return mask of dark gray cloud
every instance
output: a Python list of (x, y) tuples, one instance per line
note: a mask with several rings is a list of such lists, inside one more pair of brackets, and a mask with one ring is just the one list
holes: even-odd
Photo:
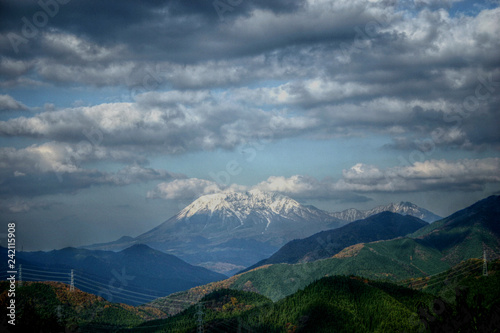
[[(291, 118), (279, 113), (267, 112), (254, 108), (242, 108), (237, 104), (219, 99), (204, 91), (149, 93), (137, 96), (137, 103), (120, 103), (104, 104), (92, 107), (84, 107), (39, 113), (32, 117), (21, 117), (0, 122), (0, 136), (40, 138), (72, 143), (88, 147), (94, 153), (84, 156), (91, 159), (104, 147), (117, 147), (119, 157), (121, 151), (135, 150), (150, 153), (174, 154), (202, 150), (212, 150), (217, 148), (232, 149), (252, 139), (271, 134), (274, 138), (288, 137), (314, 128), (315, 120), (300, 116)], [(112, 158), (112, 152), (106, 152), (107, 157)]]
[(52, 143), (36, 145), (21, 149), (9, 148), (0, 148), (0, 197), (7, 197), (17, 196), (26, 197), (34, 197), (48, 194), (67, 193), (75, 193), (82, 189), (103, 185), (122, 186), (156, 180), (166, 181), (185, 177), (184, 175), (156, 169), (149, 168), (135, 164), (129, 165), (114, 173), (85, 167), (85, 162), (94, 161), (101, 159), (113, 159), (113, 152), (108, 154), (101, 149), (97, 149), (89, 144), (85, 145), (72, 145)]
[[(98, 160), (144, 163), (154, 154), (177, 154), (199, 150), (232, 149), (256, 137), (271, 133), (274, 139), (302, 136), (321, 138), (373, 134), (389, 135), (393, 142), (385, 147), (409, 151), (430, 149), (425, 143), (431, 141), (433, 146), (470, 150), (499, 149), (499, 137), (497, 133), (500, 81), (498, 8), (484, 10), (476, 15), (456, 17), (434, 8), (452, 6), (454, 1), (418, 1), (410, 13), (394, 1), (353, 1), (348, 3), (325, 1), (167, 1), (42, 1), (47, 7), (31, 1), (5, 1), (1, 3), (0, 46), (2, 53), (0, 67), (3, 87), (34, 85), (126, 86), (133, 102), (121, 102), (40, 112), (29, 117), (19, 117), (0, 122), (0, 135), (6, 137), (24, 137), (49, 141), (70, 147), (90, 145), (92, 153), (84, 153), (85, 149), (69, 149), (72, 158), (80, 163)], [(25, 110), (26, 106), (7, 95), (2, 95), (0, 109)], [(25, 39), (13, 49), (12, 33)], [(224, 87), (224, 92), (214, 96), (210, 89)], [(26, 27), (35, 23), (35, 31), (28, 37)], [(36, 23), (44, 14), (48, 21)], [(36, 150), (46, 146), (38, 145), (30, 148)]]
[[(4, 6), (9, 18), (4, 23), (0, 40), (5, 70), (20, 75), (33, 71), (47, 81), (58, 83), (77, 82), (101, 86), (118, 85), (136, 86), (147, 79), (148, 68), (160, 68), (159, 81), (166, 86), (205, 88), (216, 86), (241, 85), (257, 80), (304, 79), (315, 78), (324, 75), (343, 85), (363, 83), (370, 86), (368, 92), (346, 97), (362, 101), (381, 95), (409, 99), (415, 96), (430, 98), (454, 98), (468, 88), (455, 82), (461, 76), (473, 76), (471, 64), (480, 64), (485, 71), (498, 68), (499, 41), (495, 33), (495, 11), (487, 11), (474, 18), (456, 19), (437, 11), (422, 10), (410, 20), (398, 13), (394, 3), (355, 1), (348, 4), (324, 1), (313, 2), (283, 1), (268, 3), (252, 1), (232, 1), (234, 10), (226, 12), (234, 18), (224, 22), (220, 21), (212, 2), (154, 1), (141, 3), (126, 1), (117, 6), (115, 2), (73, 1), (60, 6), (60, 10), (38, 34), (28, 42), (19, 45), (20, 53), (14, 53), (7, 37), (8, 33), (20, 33), (23, 25), (20, 18), (39, 9), (36, 5), (26, 7), (26, 2), (7, 2)], [(303, 98), (298, 101), (302, 106), (308, 106), (329, 103), (329, 99)], [(293, 88), (301, 89), (299, 81)]]
[[(182, 1), (120, 2), (82, 1), (74, 0), (65, 5), (60, 5), (57, 12), (31, 34), (23, 27), (33, 23), (33, 15), (43, 10), (35, 3), (8, 1), (4, 4), (1, 29), (0, 48), (6, 60), (14, 59), (26, 61), (25, 66), (33, 59), (40, 59), (36, 70), (49, 80), (69, 81), (72, 77), (69, 73), (65, 77), (61, 72), (103, 71), (102, 82), (95, 80), (83, 80), (97, 85), (110, 84), (119, 84), (119, 80), (107, 79), (113, 67), (122, 67), (122, 78), (126, 78), (131, 66), (136, 67), (145, 62), (169, 62), (183, 65), (211, 61), (217, 62), (223, 59), (238, 59), (255, 55), (260, 55), (278, 50), (299, 53), (302, 46), (327, 44), (352, 41), (355, 36), (354, 26), (361, 26), (382, 15), (382, 10), (373, 10), (375, 4), (357, 1), (348, 5), (324, 2), (310, 3), (303, 1), (226, 1), (232, 9), (224, 12), (224, 21), (212, 1)], [(72, 78), (76, 82), (83, 82), (80, 74)]]
[[(253, 187), (280, 192), (303, 201), (322, 205), (383, 200), (422, 196), (435, 207), (444, 205), (448, 213), (483, 195), (497, 191), (499, 186), (500, 112), (500, 9), (497, 1), (420, 0), (416, 1), (372, 0), (333, 1), (327, 0), (163, 0), (134, 1), (130, 0), (0, 0), (0, 190), (2, 221), (13, 216), (25, 218), (36, 227), (25, 234), (41, 230), (40, 217), (56, 226), (71, 222), (72, 230), (88, 234), (87, 244), (96, 239), (89, 220), (96, 221), (94, 227), (114, 229), (107, 237), (143, 232), (136, 222), (166, 218), (183, 204), (201, 195), (226, 190), (246, 190)], [(208, 179), (206, 168), (225, 168), (222, 159), (263, 139), (270, 144), (260, 150), (242, 174), (230, 180), (244, 185), (218, 184)], [(374, 148), (361, 156), (350, 148), (357, 142)], [(191, 170), (189, 176), (170, 172), (157, 165), (170, 170)], [(298, 155), (304, 149), (311, 149), (306, 162)], [(53, 203), (49, 198), (64, 198), (64, 204)], [(293, 151), (294, 160), (279, 158)], [(82, 218), (75, 218), (75, 209), (82, 211)], [(31, 238), (40, 245), (38, 233)], [(138, 200), (146, 197), (168, 200)], [(317, 147), (322, 156), (313, 156)]]
[(147, 170), (142, 172), (142, 174), (134, 174), (125, 169), (116, 173), (112, 173), (88, 169), (80, 169), (73, 172), (42, 172), (26, 174), (18, 173), (15, 177), (10, 176), (2, 177), (0, 185), (0, 197), (4, 198), (10, 198), (14, 196), (29, 198), (54, 194), (69, 193), (75, 194), (81, 190), (97, 186), (124, 186), (138, 183), (142, 183), (154, 180), (161, 181), (172, 179), (180, 176), (161, 170)]
[[(49, 0), (40, 2), (47, 5), (41, 6), (37, 1), (3, 1), (0, 8), (0, 31), (4, 34), (14, 33), (23, 38), (27, 38), (30, 42), (20, 44), (18, 48), (25, 57), (36, 52), (64, 60), (64, 55), (44, 46), (39, 39), (43, 34), (53, 30), (61, 31), (87, 39), (98, 45), (127, 45), (131, 52), (136, 54), (140, 52), (142, 60), (149, 56), (153, 59), (199, 60), (202, 55), (220, 56), (225, 50), (214, 45), (201, 54), (199, 51), (200, 43), (212, 33), (211, 40), (219, 33), (220, 42), (225, 40), (220, 35), (225, 22), (234, 20), (239, 17), (244, 17), (256, 10), (268, 10), (277, 14), (289, 13), (301, 9), (304, 2), (283, 0), (270, 2), (262, 1), (207, 1), (203, 0), (189, 1), (178, 0), (124, 1), (73, 0), (69, 1)], [(20, 55), (8, 46), (4, 39), (2, 48), (7, 56)], [(26, 20), (35, 27), (34, 32), (24, 29)], [(219, 3), (225, 4), (222, 8)]]

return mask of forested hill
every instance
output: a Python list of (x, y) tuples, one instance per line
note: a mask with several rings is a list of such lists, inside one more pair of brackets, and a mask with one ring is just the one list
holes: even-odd
[(387, 211), (385, 211), (364, 219), (353, 222), (339, 228), (318, 233), (306, 238), (294, 240), (286, 244), (269, 258), (258, 263), (241, 272), (250, 270), (268, 264), (309, 262), (324, 258), (332, 257), (343, 249), (354, 244), (370, 242), (381, 240), (386, 240), (402, 236), (404, 236), (428, 225), (429, 224), (415, 217), (407, 215), (405, 216)]
[[(313, 283), (289, 296), (274, 303), (262, 296), (251, 292), (224, 289), (215, 291), (202, 298), (199, 303), (190, 307), (178, 315), (164, 320), (158, 320), (141, 324), (138, 328), (147, 328), (154, 332), (195, 332), (200, 326), (207, 332), (261, 332), (269, 333), (312, 332), (316, 333), (345, 332), (441, 332), (449, 331), (458, 332), (498, 332), (500, 320), (500, 261), (489, 263), (490, 274), (482, 277), (482, 271), (477, 269), (478, 262), (472, 260), (449, 270), (432, 280), (432, 289), (425, 283), (420, 285), (419, 290), (408, 288), (398, 284), (371, 280), (354, 276), (339, 276), (325, 277)], [(203, 320), (197, 323), (196, 319), (199, 313), (203, 313)], [(464, 273), (464, 267), (473, 268)]]

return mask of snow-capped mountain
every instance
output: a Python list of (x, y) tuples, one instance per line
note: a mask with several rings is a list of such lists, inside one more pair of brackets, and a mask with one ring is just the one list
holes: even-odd
[(140, 243), (146, 244), (156, 249), (178, 256), (192, 264), (202, 265), (208, 268), (235, 266), (233, 271), (237, 271), (258, 261), (268, 257), (283, 245), (293, 239), (307, 237), (319, 231), (340, 227), (347, 222), (334, 218), (330, 213), (311, 206), (305, 206), (290, 198), (276, 193), (263, 192), (257, 189), (246, 192), (230, 191), (202, 196), (190, 204), (174, 216), (157, 227), (133, 239), (125, 239), (125, 243), (117, 241), (88, 248), (120, 250), (120, 248)]
[(123, 238), (113, 242), (85, 247), (90, 249), (113, 250), (117, 251), (138, 244), (145, 244), (153, 248), (179, 257), (189, 263), (202, 266), (226, 274), (231, 274), (270, 256), (282, 246), (291, 240), (305, 238), (321, 231), (337, 228), (350, 222), (368, 217), (383, 211), (388, 211), (405, 215), (411, 215), (429, 221), (439, 219), (436, 215), (411, 203), (403, 202), (386, 206), (380, 206), (368, 211), (352, 209), (337, 213), (326, 212), (313, 206), (306, 206), (284, 195), (256, 190), (245, 192), (228, 191), (202, 196), (190, 204), (175, 215), (155, 228), (134, 238)]
[(308, 234), (312, 234), (314, 230), (323, 230), (338, 227), (346, 223), (333, 217), (329, 213), (313, 207), (307, 207), (288, 197), (275, 193), (269, 193), (256, 190), (245, 192), (237, 192), (231, 191), (202, 196), (182, 210), (176, 215), (154, 229), (139, 236), (135, 239), (146, 243), (195, 239), (203, 238), (203, 242), (218, 243), (223, 243), (235, 238), (264, 242), (274, 246), (280, 246), (292, 239), (303, 237)]
[(262, 225), (265, 224), (264, 233), (271, 227), (273, 223), (284, 222), (283, 219), (289, 220), (288, 224), (294, 222), (315, 221), (306, 223), (307, 225), (317, 222), (341, 222), (333, 219), (329, 213), (318, 209), (312, 206), (304, 206), (291, 198), (275, 193), (263, 192), (259, 190), (252, 190), (248, 192), (226, 192), (202, 196), (177, 214), (176, 219), (178, 220), (187, 219), (188, 220), (197, 215), (203, 215), (207, 216), (207, 223), (213, 222), (218, 223), (222, 222), (237, 229), (248, 227), (248, 223), (253, 225), (258, 224)]
[(410, 202), (400, 202), (398, 203), (391, 203), (388, 205), (384, 205), (378, 206), (372, 209), (363, 211), (352, 208), (339, 212), (331, 213), (332, 216), (342, 220), (350, 222), (366, 218), (382, 212), (387, 211), (404, 215), (408, 215), (416, 217), (422, 220), (430, 223), (438, 220), (443, 218), (435, 214)]
[(343, 210), (345, 211), (331, 213), (331, 215), (341, 220), (351, 222), (362, 219), (366, 218), (367, 216), (366, 212), (358, 210), (354, 208), (349, 208), (351, 209)]

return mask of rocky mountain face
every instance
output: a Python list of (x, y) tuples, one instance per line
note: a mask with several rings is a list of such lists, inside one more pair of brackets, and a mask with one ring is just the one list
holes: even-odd
[(332, 216), (339, 219), (344, 221), (351, 222), (362, 219), (387, 211), (404, 215), (408, 215), (416, 217), (426, 222), (432, 223), (433, 222), (441, 219), (441, 217), (410, 202), (400, 202), (398, 203), (392, 203), (388, 205), (381, 205), (369, 210), (358, 210), (353, 208), (338, 212), (331, 213)]

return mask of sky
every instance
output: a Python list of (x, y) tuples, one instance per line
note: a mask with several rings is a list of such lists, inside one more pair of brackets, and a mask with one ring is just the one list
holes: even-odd
[(367, 209), (392, 202), (409, 201), (444, 217), (500, 190), (500, 9), (498, 0), (471, 1), (449, 0), (351, 0), (347, 1), (307, 0), (139, 0), (0, 0), (0, 228), (0, 245), (5, 245), (8, 221), (16, 221), (17, 246), (24, 250), (48, 250), (115, 240), (122, 236), (136, 236), (162, 223), (199, 196), (228, 190), (241, 191), (256, 189), (278, 192), (304, 203), (333, 212), (349, 208)]

